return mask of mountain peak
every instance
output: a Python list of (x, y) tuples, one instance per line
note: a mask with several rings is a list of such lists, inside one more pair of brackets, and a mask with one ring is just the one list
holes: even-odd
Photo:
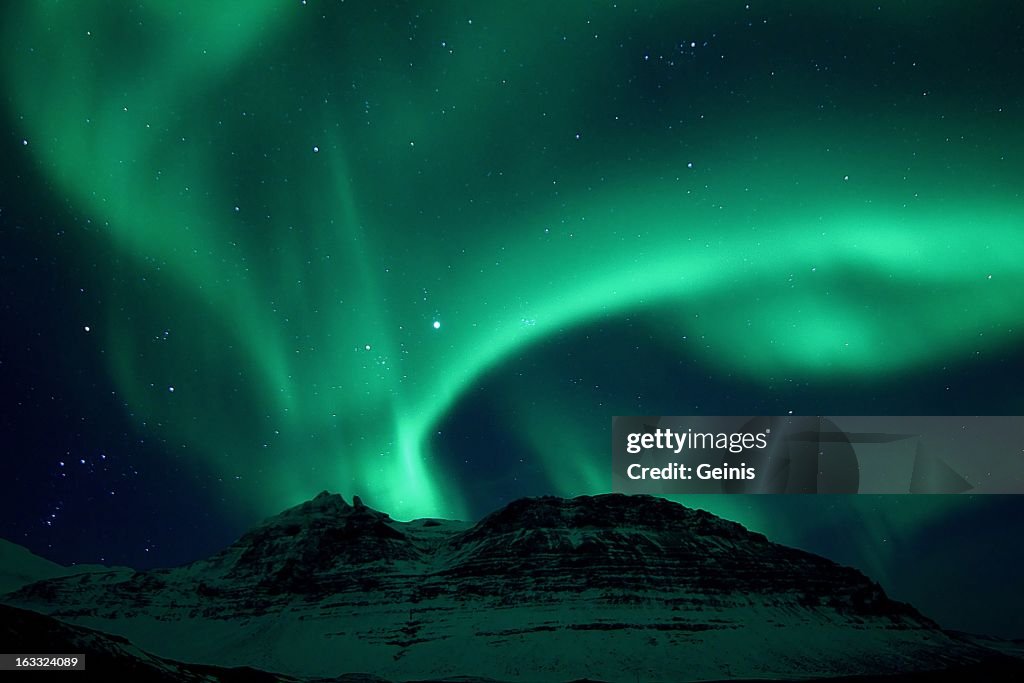
[(591, 530), (630, 530), (660, 533), (670, 529), (687, 531), (698, 536), (716, 536), (732, 539), (747, 537), (762, 542), (767, 540), (762, 534), (750, 531), (740, 524), (723, 519), (703, 510), (696, 510), (666, 499), (648, 495), (631, 495), (612, 493), (572, 498), (547, 496), (518, 499), (484, 518), (475, 529), (487, 534), (534, 529)]
[(313, 498), (283, 511), (250, 530), (231, 546), (208, 560), (199, 562), (216, 569), (216, 573), (231, 581), (256, 582), (258, 586), (276, 594), (285, 592), (302, 593), (324, 589), (324, 583), (332, 581), (332, 575), (346, 567), (418, 558), (418, 551), (386, 513), (373, 510), (355, 496), (352, 506), (339, 494), (323, 491)]
[(638, 648), (651, 653), (686, 647), (687, 657), (653, 657), (643, 680), (715, 680), (741, 674), (749, 678), (792, 676), (795, 659), (778, 656), (800, 644), (799, 675), (806, 678), (935, 668), (945, 663), (977, 662), (982, 650), (951, 638), (910, 606), (889, 599), (878, 585), (859, 572), (810, 553), (776, 544), (736, 523), (658, 497), (612, 494), (567, 499), (548, 496), (515, 500), (470, 527), (441, 520), (398, 522), (354, 499), (351, 506), (339, 495), (325, 492), (266, 521), (217, 556), (182, 568), (138, 573), (130, 576), (92, 575), (39, 582), (10, 595), (7, 602), (66, 619), (84, 619), (159, 655), (223, 665), (254, 663), (292, 675), (324, 677), (342, 671), (364, 671), (401, 681), (472, 676), (476, 680), (564, 681), (569, 671), (593, 678), (635, 679)]

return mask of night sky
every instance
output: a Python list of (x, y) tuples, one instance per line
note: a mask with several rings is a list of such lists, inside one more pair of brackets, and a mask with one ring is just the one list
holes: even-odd
[[(474, 519), (521, 495), (600, 493), (610, 487), (612, 415), (1024, 415), (1024, 197), (1024, 8), (1017, 3), (499, 2), (494, 3), (246, 2), (8, 3), (0, 20), (0, 294), (0, 535), (55, 561), (167, 567), (209, 555), (264, 518), (328, 488), (404, 519), (425, 515)], [(785, 542), (857, 567), (946, 626), (1023, 638), (1024, 499), (998, 496), (707, 496), (680, 498)]]

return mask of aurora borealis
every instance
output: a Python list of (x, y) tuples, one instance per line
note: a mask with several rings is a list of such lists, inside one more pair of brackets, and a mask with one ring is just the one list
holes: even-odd
[[(80, 445), (83, 466), (100, 452), (124, 464), (136, 434), (151, 442), (121, 473), (171, 459), (181, 482), (204, 481), (200, 504), (215, 519), (219, 505), (250, 522), (328, 489), (361, 497), (396, 517), (474, 517), (518, 495), (599, 493), (609, 489), (608, 417), (631, 414), (1021, 414), (1024, 402), (1007, 380), (1020, 365), (1024, 302), (1020, 9), (1009, 4), (853, 3), (827, 8), (775, 3), (468, 3), (250, 2), (216, 4), (143, 2), (123, 6), (43, 1), (4, 9), (2, 59), (6, 125), (3, 227), (17, 254), (55, 254), (62, 268), (45, 297), (65, 304), (36, 311), (31, 277), (16, 269), (5, 320), (20, 322), (5, 349), (35, 360), (70, 353), (99, 384), (66, 379), (67, 401), (80, 406), (99, 391), (118, 412)], [(762, 500), (725, 497), (690, 501), (786, 541), (821, 548), (834, 525), (851, 523), (850, 543), (832, 550), (884, 580), (907, 555), (879, 545), (885, 537), (917, 542), (959, 516), (1005, 517), (1011, 500)], [(48, 482), (64, 452), (37, 453), (28, 427), (43, 421), (41, 406), (30, 419), (8, 419), (18, 450), (25, 478)], [(146, 494), (155, 510), (171, 506), (151, 480)], [(12, 533), (39, 526), (37, 508), (15, 522)], [(144, 537), (170, 542), (154, 527)]]

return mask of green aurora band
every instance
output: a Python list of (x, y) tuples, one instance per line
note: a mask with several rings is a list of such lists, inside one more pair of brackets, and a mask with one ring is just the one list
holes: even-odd
[[(384, 10), (356, 2), (332, 7), (252, 0), (244, 3), (25, 3), (5, 25), (5, 72), (12, 125), (83, 231), (82, 258), (117, 271), (122, 285), (106, 293), (106, 320), (88, 321), (127, 405), (141, 423), (228, 480), (239, 475), (237, 496), (267, 514), (326, 489), (359, 494), (398, 517), (467, 515), (465, 500), (430, 446), (439, 423), (480, 379), (549, 335), (602, 320), (660, 310), (658, 335), (679, 341), (679, 353), (748, 378), (884, 376), (1016, 345), (1024, 299), (1021, 174), (1021, 126), (981, 92), (967, 105), (962, 92), (844, 86), (843, 75), (808, 76), (789, 64), (769, 65), (772, 35), (761, 38), (764, 54), (735, 59), (716, 45), (680, 55), (670, 10), (651, 3), (639, 15), (616, 7), (528, 4), (512, 16), (497, 3)], [(530, 410), (537, 397), (507, 397), (520, 407), (517, 429), (534, 441), (554, 493), (575, 494), (608, 490), (606, 434), (587, 435), (551, 418), (558, 405)], [(686, 36), (711, 41), (733, 11), (710, 2), (689, 10)], [(895, 36), (909, 20), (901, 10), (878, 15), (876, 30)], [(719, 501), (717, 512), (742, 519), (741, 503)], [(852, 10), (835, 9), (828, 20), (841, 27)], [(622, 47), (628, 35), (644, 31), (648, 42)], [(648, 57), (676, 50), (678, 64)], [(716, 90), (715, 78), (732, 83), (731, 96)], [(737, 74), (757, 67), (759, 79), (739, 80)]]

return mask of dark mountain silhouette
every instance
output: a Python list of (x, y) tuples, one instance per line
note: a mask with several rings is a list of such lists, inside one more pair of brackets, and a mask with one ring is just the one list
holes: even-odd
[(6, 603), (74, 624), (121, 636), (146, 657), (279, 672), (280, 681), (363, 673), (391, 680), (437, 680), (455, 677), (509, 681), (677, 681), (739, 678), (806, 679), (892, 674), (939, 675), (1021, 672), (1018, 660), (943, 629), (908, 605), (889, 599), (879, 585), (857, 571), (809, 553), (775, 544), (735, 523), (658, 498), (615, 494), (571, 499), (544, 497), (516, 501), (473, 524), (433, 519), (398, 522), (355, 499), (353, 504), (325, 492), (264, 522), (217, 555), (179, 568), (138, 572), (119, 571), (53, 578), (26, 585), (4, 598)]

